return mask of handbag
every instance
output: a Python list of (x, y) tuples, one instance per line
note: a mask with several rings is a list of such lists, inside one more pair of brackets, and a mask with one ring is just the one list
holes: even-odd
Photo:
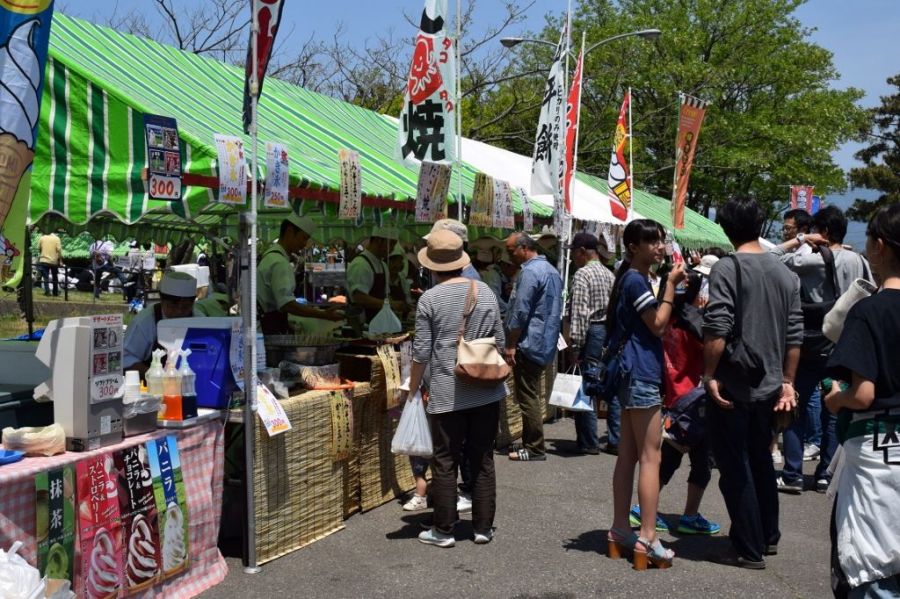
[(841, 335), (846, 317), (852, 307), (861, 300), (872, 295), (877, 292), (877, 287), (866, 278), (871, 276), (863, 258), (860, 255), (860, 260), (863, 260), (865, 278), (856, 279), (845, 293), (840, 296), (832, 308), (824, 317), (822, 331), (826, 338), (832, 342), (837, 343)]
[(506, 380), (510, 372), (509, 366), (497, 348), (495, 337), (482, 338), (466, 341), (464, 337), (469, 319), (477, 304), (477, 292), (476, 283), (472, 281), (467, 294), (457, 340), (457, 363), (454, 371), (456, 376), (471, 383), (492, 386)]
[(595, 397), (608, 401), (615, 397), (618, 392), (622, 377), (621, 368), (622, 355), (627, 342), (634, 330), (634, 325), (626, 329), (618, 346), (613, 350), (605, 343), (600, 358), (585, 358), (582, 369), (583, 379), (583, 390), (588, 396)]
[(555, 378), (549, 401), (549, 404), (555, 406), (574, 412), (590, 412), (595, 411), (593, 399), (582, 390), (582, 376), (573, 372), (571, 373), (558, 373)]
[(743, 378), (752, 387), (758, 386), (766, 375), (762, 360), (758, 353), (743, 340), (743, 322), (742, 297), (744, 292), (742, 282), (742, 272), (739, 260), (733, 254), (728, 257), (733, 259), (735, 264), (736, 280), (735, 313), (733, 334), (730, 340), (726, 345), (722, 363), (729, 374), (735, 374)]

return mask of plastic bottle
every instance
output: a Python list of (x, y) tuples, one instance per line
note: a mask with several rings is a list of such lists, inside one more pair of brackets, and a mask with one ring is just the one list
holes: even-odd
[(161, 419), (168, 420), (183, 420), (181, 389), (181, 376), (176, 367), (179, 350), (171, 350), (169, 354), (166, 367), (165, 374), (163, 378), (163, 396), (164, 412)]
[(181, 394), (182, 416), (183, 419), (193, 418), (197, 416), (196, 376), (188, 362), (188, 357), (192, 353), (190, 349), (180, 351), (181, 361), (179, 372), (181, 379)]
[(159, 349), (152, 352), (152, 359), (150, 367), (146, 373), (145, 377), (147, 384), (148, 392), (153, 398), (160, 399), (163, 397), (163, 383), (164, 371), (161, 362), (162, 357), (167, 353), (163, 349)]

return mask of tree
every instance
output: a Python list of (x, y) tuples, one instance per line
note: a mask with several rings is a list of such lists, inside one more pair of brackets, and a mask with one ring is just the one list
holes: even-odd
[(857, 199), (848, 211), (848, 216), (853, 219), (866, 221), (882, 206), (900, 201), (900, 74), (887, 79), (888, 84), (897, 88), (897, 94), (881, 97), (881, 106), (871, 109), (871, 127), (865, 131), (865, 136), (872, 140), (871, 145), (859, 151), (855, 157), (864, 163), (864, 167), (850, 169), (850, 181), (855, 186), (884, 192), (874, 201)]
[[(705, 213), (735, 194), (748, 194), (759, 199), (773, 219), (784, 207), (788, 184), (808, 181), (824, 192), (843, 190), (846, 184), (843, 171), (835, 165), (830, 155), (841, 143), (857, 135), (867, 116), (856, 104), (863, 94), (854, 88), (837, 89), (829, 85), (838, 78), (830, 52), (808, 41), (809, 33), (792, 14), (803, 0), (618, 0), (582, 0), (572, 23), (576, 41), (584, 30), (588, 45), (618, 33), (656, 27), (664, 32), (654, 44), (633, 38), (602, 46), (586, 58), (578, 168), (606, 178), (616, 115), (626, 87), (632, 87), (634, 130), (634, 184), (665, 197), (671, 197), (680, 91), (711, 101), (698, 143), (688, 205)], [(537, 115), (536, 107), (477, 132), (483, 138), (528, 154)], [(511, 82), (492, 94), (483, 104), (498, 115), (512, 105), (512, 96), (533, 95), (535, 83)], [(549, 55), (541, 48), (520, 51), (517, 63), (523, 72), (549, 63)], [(554, 41), (558, 36), (559, 20), (550, 19), (540, 38)]]

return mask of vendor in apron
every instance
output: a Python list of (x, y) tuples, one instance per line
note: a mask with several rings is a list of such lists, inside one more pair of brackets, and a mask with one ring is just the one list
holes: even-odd
[(137, 370), (143, 377), (150, 364), (152, 351), (161, 347), (157, 340), (157, 323), (163, 319), (192, 317), (197, 289), (197, 280), (187, 273), (167, 270), (163, 275), (159, 285), (160, 302), (140, 311), (128, 326), (124, 335), (122, 364), (124, 370)]
[[(358, 306), (364, 310), (366, 323), (370, 322), (382, 308), (388, 291), (388, 270), (385, 261), (395, 246), (398, 238), (398, 232), (394, 228), (384, 227), (377, 230), (377, 234), (371, 237), (365, 250), (351, 261), (347, 269), (347, 279), (348, 295), (353, 305)], [(393, 300), (392, 307), (396, 310), (403, 311), (404, 301)]]
[(289, 259), (290, 255), (301, 251), (315, 234), (317, 227), (311, 219), (292, 213), (282, 221), (278, 240), (263, 255), (257, 269), (257, 299), (260, 318), (260, 327), (264, 335), (282, 335), (291, 333), (288, 320), (288, 315), (334, 321), (343, 320), (343, 313), (335, 309), (322, 309), (297, 303), (295, 293), (295, 271)]

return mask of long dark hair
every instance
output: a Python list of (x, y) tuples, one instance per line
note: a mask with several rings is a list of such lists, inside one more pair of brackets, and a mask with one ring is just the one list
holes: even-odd
[(616, 272), (614, 284), (611, 291), (607, 311), (607, 325), (608, 337), (614, 333), (617, 323), (617, 307), (621, 281), (632, 265), (629, 257), (630, 245), (637, 245), (643, 242), (657, 242), (665, 239), (665, 230), (661, 224), (651, 219), (637, 219), (630, 222), (625, 228), (623, 235), (623, 241), (626, 251), (623, 261)]
[(895, 260), (900, 261), (900, 204), (893, 204), (879, 209), (871, 219), (868, 224), (866, 234), (874, 239), (879, 239), (892, 249)]

